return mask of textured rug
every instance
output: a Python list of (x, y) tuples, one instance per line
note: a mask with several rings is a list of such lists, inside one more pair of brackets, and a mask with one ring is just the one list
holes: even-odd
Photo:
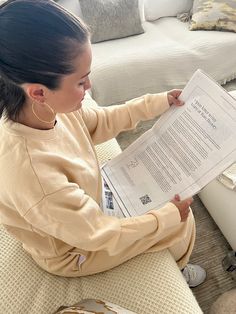
[[(195, 196), (193, 205), (192, 206), (196, 222), (197, 230), (197, 234), (195, 246), (191, 258), (191, 262), (199, 264), (207, 270), (207, 280), (200, 286), (193, 289), (193, 291), (204, 313), (209, 314), (210, 308), (220, 295), (236, 287), (236, 281), (234, 281), (228, 273), (224, 272), (222, 265), (222, 260), (226, 254), (231, 248), (204, 206), (198, 196)], [(122, 150), (129, 146), (131, 143), (152, 126), (155, 120), (140, 123), (136, 129), (131, 131), (121, 133), (117, 138)], [(226, 90), (231, 90), (236, 89), (236, 82), (232, 82), (226, 85)], [(232, 313), (236, 313), (236, 310)], [(231, 312), (226, 314), (232, 314)]]
[[(229, 250), (231, 249), (229, 245), (219, 229), (198, 197), (196, 196), (192, 207), (196, 222), (197, 230), (197, 234), (195, 246), (191, 258), (191, 262), (199, 264), (205, 268), (207, 272), (207, 280), (201, 285), (193, 289), (193, 291), (204, 313), (209, 313), (210, 308), (212, 305), (220, 295), (229, 290), (236, 287), (236, 281), (233, 280), (230, 275), (223, 270), (222, 265), (222, 260)], [(231, 312), (226, 314), (232, 314)]]

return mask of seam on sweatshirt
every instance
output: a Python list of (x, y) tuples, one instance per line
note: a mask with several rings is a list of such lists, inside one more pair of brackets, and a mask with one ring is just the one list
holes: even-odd
[(36, 177), (41, 188), (44, 195), (45, 196), (46, 194), (40, 181), (38, 176), (37, 175), (32, 163), (32, 160), (28, 149), (27, 142), (26, 138), (24, 138), (24, 141), (27, 154), (28, 155), (31, 167), (32, 170)]
[(29, 151), (27, 145), (25, 137), (24, 140), (26, 151), (30, 161), (31, 168), (36, 177), (41, 188), (43, 193), (43, 197), (36, 203), (33, 205), (27, 210), (26, 211), (22, 217), (26, 217), (27, 215), (31, 210), (33, 208), (39, 204), (45, 199), (50, 196), (64, 190), (71, 189), (75, 189), (75, 187), (73, 186), (62, 188), (51, 193), (47, 194), (45, 192), (38, 176), (37, 175), (35, 170), (32, 164), (32, 162)]
[(29, 212), (32, 208), (36, 206), (40, 203), (45, 199), (48, 197), (49, 197), (54, 194), (55, 194), (64, 190), (75, 189), (77, 188), (71, 186), (70, 187), (62, 188), (53, 192), (48, 194), (44, 194), (44, 196), (36, 203), (27, 210), (24, 215), (21, 216), (24, 217), (29, 213)]

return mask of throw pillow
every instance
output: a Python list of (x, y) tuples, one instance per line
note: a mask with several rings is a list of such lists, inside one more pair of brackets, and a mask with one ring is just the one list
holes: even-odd
[(188, 12), (191, 10), (193, 4), (193, 0), (145, 0), (144, 7), (144, 9), (145, 17), (147, 21), (151, 21), (156, 20), (162, 17), (175, 16), (177, 16), (179, 13)]
[(113, 313), (120, 314), (138, 314), (134, 312), (117, 305), (118, 304), (111, 303), (109, 302), (96, 299), (85, 299), (81, 301), (80, 302), (68, 307), (69, 306), (63, 306), (58, 309), (54, 314), (73, 314), (71, 313), (84, 314), (88, 313), (95, 314), (109, 314)]
[(80, 5), (78, 0), (57, 0), (57, 3), (76, 16), (81, 18), (83, 19), (81, 11)]
[(94, 43), (112, 39), (114, 39), (140, 34), (144, 32), (141, 21), (140, 17), (139, 4), (139, 0), (80, 0), (80, 4), (83, 17), (83, 19), (90, 27), (92, 35), (91, 38), (91, 42)]
[(236, 32), (236, 1), (228, 0), (194, 0), (193, 9), (193, 13), (190, 25), (190, 30), (197, 30), (201, 29), (206, 30), (223, 30)]
[(218, 298), (213, 304), (210, 309), (210, 314), (224, 314), (229, 313), (227, 314), (233, 313), (231, 314), (235, 313), (236, 305), (236, 289), (233, 289), (226, 292), (219, 297)]

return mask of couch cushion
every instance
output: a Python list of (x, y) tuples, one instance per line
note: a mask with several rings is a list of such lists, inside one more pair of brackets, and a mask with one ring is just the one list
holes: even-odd
[(162, 17), (178, 16), (177, 15), (177, 14), (185, 12), (189, 12), (192, 8), (193, 0), (145, 0), (144, 9), (145, 17), (147, 21), (151, 21), (156, 20)]
[(81, 18), (82, 18), (82, 14), (80, 5), (79, 0), (57, 0), (57, 3), (72, 13), (76, 16), (77, 16)]
[(144, 31), (142, 27), (139, 8), (139, 0), (80, 0), (80, 4), (84, 21), (90, 26), (92, 35), (91, 38), (92, 43), (113, 39), (120, 38), (143, 33)]
[[(81, 18), (83, 18), (80, 5), (80, 0), (56, 0), (59, 4), (71, 12), (75, 15)], [(144, 22), (145, 18), (144, 13), (144, 1), (146, 0), (139, 0), (139, 8), (141, 21)], [(0, 1), (1, 3), (1, 0)]]
[(226, 83), (226, 81), (234, 78), (236, 74), (236, 38), (235, 33), (214, 31), (214, 32), (203, 31), (193, 32), (188, 29), (188, 23), (184, 23), (173, 17), (166, 17), (153, 22), (145, 22), (143, 25), (145, 29), (145, 33), (137, 36), (93, 44), (93, 60), (91, 76), (93, 97), (100, 105), (109, 105), (115, 103), (122, 103), (130, 99), (146, 93), (153, 93), (179, 87), (183, 88), (196, 69), (200, 68), (221, 83)]
[(210, 1), (206, 0), (194, 0), (193, 13), (191, 21), (190, 30), (197, 30), (201, 29), (208, 30), (217, 30), (232, 31), (236, 32), (236, 2), (231, 0), (214, 0)]
[(10, 237), (0, 224), (1, 253), (0, 258), (0, 279), (1, 313), (8, 314), (17, 314), (22, 313), (26, 314), (53, 313), (60, 306), (73, 304), (78, 302), (82, 299), (91, 298), (103, 299), (129, 309), (135, 312), (145, 314), (166, 313), (173, 314), (180, 313), (185, 314), (189, 313), (194, 314), (202, 313), (196, 301), (176, 265), (168, 250), (166, 250), (156, 253), (143, 254), (109, 271), (95, 275), (78, 278), (64, 278), (52, 275), (39, 268), (16, 240)]

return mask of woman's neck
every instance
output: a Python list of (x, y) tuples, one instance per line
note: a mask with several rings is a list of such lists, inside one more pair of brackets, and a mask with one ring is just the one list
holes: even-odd
[(41, 121), (37, 117), (33, 112), (32, 109), (32, 105), (30, 104), (25, 104), (25, 105), (21, 111), (16, 121), (17, 122), (32, 128), (42, 130), (46, 130), (51, 129), (55, 126), (56, 116), (55, 119), (52, 121), (49, 120), (53, 118), (49, 116), (50, 114), (51, 113), (45, 114), (45, 112), (40, 112), (37, 114), (39, 117), (43, 117), (41, 119), (45, 121), (50, 121), (49, 123)]

